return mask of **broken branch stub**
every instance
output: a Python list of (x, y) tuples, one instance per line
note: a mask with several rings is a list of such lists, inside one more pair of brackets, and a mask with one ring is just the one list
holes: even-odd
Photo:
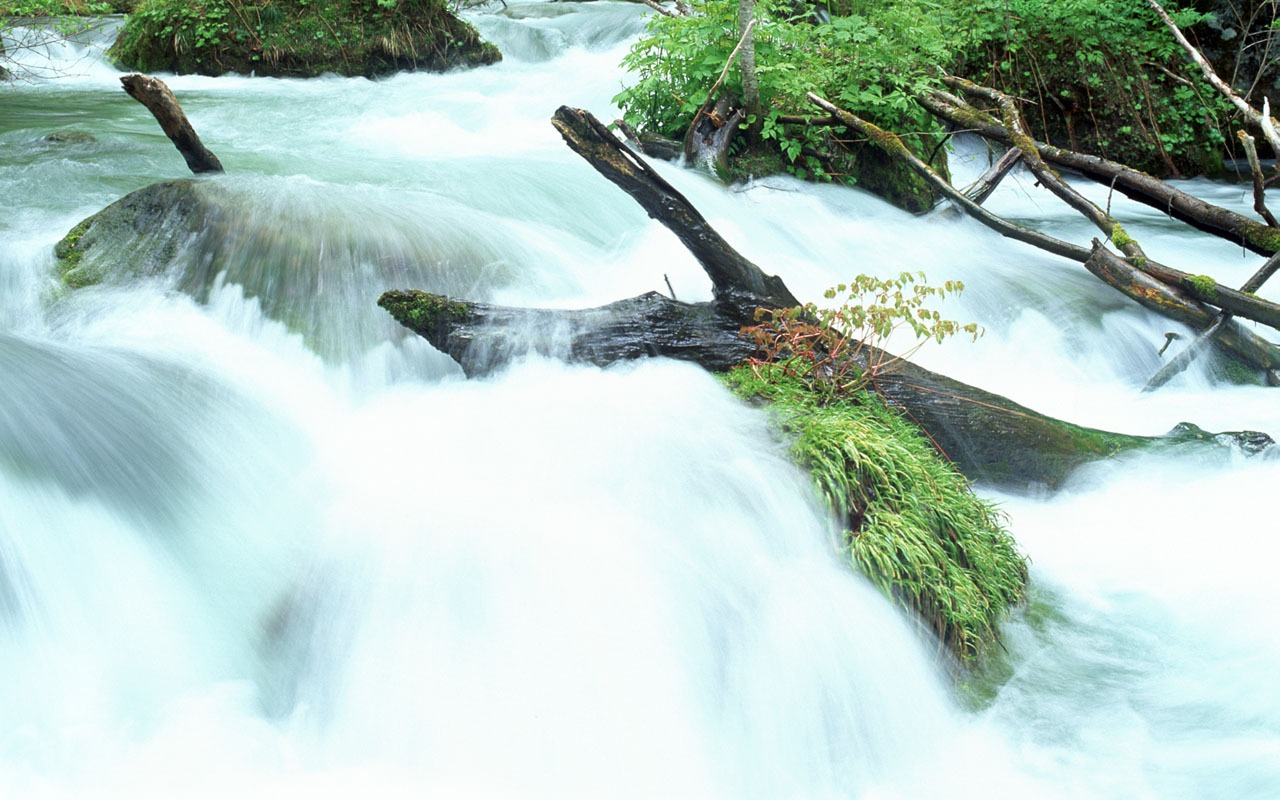
[(672, 231), (696, 258), (711, 280), (717, 301), (731, 305), (744, 316), (744, 322), (752, 318), (757, 307), (786, 308), (798, 306), (799, 302), (778, 277), (769, 275), (730, 246), (685, 197), (643, 161), (626, 148), (605, 125), (586, 111), (563, 106), (553, 115), (552, 122), (570, 148), (584, 159), (602, 175), (631, 196), (648, 214)]
[(165, 133), (182, 155), (193, 173), (220, 172), (224, 170), (219, 160), (202, 142), (169, 87), (159, 79), (138, 73), (133, 73), (120, 77), (121, 82), (126, 92), (150, 111)]

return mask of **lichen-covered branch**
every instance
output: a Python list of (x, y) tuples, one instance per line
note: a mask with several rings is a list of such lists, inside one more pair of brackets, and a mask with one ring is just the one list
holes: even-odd
[[(1220, 207), (1182, 191), (1152, 176), (1113, 161), (1035, 141), (1035, 148), (1045, 160), (1059, 167), (1068, 168), (1086, 177), (1115, 189), (1131, 199), (1156, 209), (1199, 230), (1230, 241), (1265, 256), (1280, 252), (1280, 231), (1254, 219)], [(933, 91), (920, 94), (916, 99), (930, 112), (959, 129), (971, 131), (991, 140), (1010, 145), (1013, 138), (1000, 122), (988, 114), (945, 92)]]
[(1100, 229), (1130, 259), (1147, 260), (1146, 255), (1136, 241), (1124, 231), (1120, 223), (1069, 185), (1044, 161), (1028, 131), (1016, 103), (1006, 94), (958, 77), (945, 77), (945, 83), (966, 93), (993, 102), (1000, 109), (1003, 125), (1009, 133), (1013, 146), (1022, 153), (1022, 160), (1044, 187)]
[(1045, 251), (1082, 263), (1091, 255), (1088, 249), (1013, 223), (987, 210), (954, 187), (931, 167), (913, 154), (896, 135), (860, 118), (813, 93), (808, 93), (810, 101), (827, 111), (841, 124), (865, 136), (888, 155), (910, 166), (944, 196), (976, 220), (1002, 235), (1034, 246)]
[[(1107, 251), (1096, 242), (1093, 249), (1083, 248), (1009, 222), (972, 201), (910, 152), (897, 137), (811, 93), (810, 100), (830, 113), (844, 125), (865, 135), (891, 156), (909, 165), (928, 180), (967, 214), (1004, 235), (1083, 264), (1097, 277), (1146, 307), (1198, 328), (1212, 324), (1215, 314), (1200, 302), (1230, 303), (1240, 316), (1251, 319), (1260, 316), (1265, 324), (1280, 322), (1280, 307), (1257, 298), (1219, 285), (1210, 279), (1207, 283), (1185, 273), (1141, 257), (1130, 263)], [(1257, 369), (1274, 370), (1280, 361), (1280, 350), (1251, 332), (1237, 326), (1230, 327), (1231, 336), (1218, 336), (1217, 341), (1245, 363)], [(1171, 281), (1173, 286), (1164, 285), (1161, 281)]]
[[(1118, 288), (1144, 306), (1198, 330), (1210, 327), (1217, 321), (1218, 313), (1204, 305), (1180, 285), (1181, 281), (1166, 282), (1157, 279), (1144, 270), (1140, 270), (1105, 248), (1095, 238), (1093, 256), (1084, 264), (1092, 273), (1109, 284)], [(1221, 328), (1215, 338), (1222, 347), (1246, 363), (1256, 368), (1269, 371), (1280, 369), (1280, 350), (1235, 322)]]

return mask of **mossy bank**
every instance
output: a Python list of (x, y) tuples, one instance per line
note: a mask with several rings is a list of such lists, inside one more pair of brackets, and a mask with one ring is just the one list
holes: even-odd
[(870, 393), (824, 403), (802, 382), (786, 375), (780, 367), (768, 364), (735, 368), (723, 380), (741, 397), (765, 401), (782, 434), (790, 440), (792, 457), (812, 474), (815, 486), (844, 525), (844, 540), (851, 562), (888, 596), (914, 613), (962, 665), (971, 666), (998, 640), (998, 624), (1023, 598), (1028, 576), (1027, 563), (1004, 527), (998, 509), (972, 492), (969, 483), (951, 464), (942, 459), (920, 430)]
[(285, 77), (311, 77), (326, 73), (372, 77), (404, 70), (436, 71), (494, 63), (502, 58), (496, 47), (482, 40), (473, 27), (453, 14), (445, 0), (261, 0), (255, 3), (234, 0), (140, 0), (108, 55), (123, 68), (147, 72), (163, 71), (212, 75), (235, 73)]

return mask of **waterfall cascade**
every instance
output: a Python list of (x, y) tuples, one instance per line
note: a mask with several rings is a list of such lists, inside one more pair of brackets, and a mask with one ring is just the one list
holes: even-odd
[[(1053, 497), (999, 497), (1033, 565), (1032, 602), (1007, 628), (1007, 654), (959, 700), (915, 630), (842, 561), (834, 528), (765, 420), (693, 366), (658, 360), (597, 370), (530, 358), (491, 378), (467, 382), (449, 360), (396, 327), (374, 303), (385, 288), (417, 288), (509, 304), (579, 308), (673, 285), (680, 299), (709, 298), (707, 278), (674, 238), (566, 149), (547, 120), (562, 103), (610, 116), (622, 56), (648, 11), (635, 3), (511, 3), (473, 18), (507, 58), (487, 69), (377, 80), (165, 77), (229, 174), (204, 180), (228, 198), (217, 236), (182, 239), (173, 269), (151, 278), (64, 292), (52, 276), (52, 246), (75, 223), (135, 188), (184, 175), (179, 156), (101, 58), (108, 33), (31, 53), (44, 75), (0, 90), (0, 757), (0, 793), (7, 797), (248, 796), (351, 790), (374, 796), (805, 798), (970, 797), (1267, 798), (1280, 786), (1280, 638), (1268, 614), (1280, 601), (1270, 494), (1280, 477), (1280, 458), (1137, 456), (1086, 468)], [(1160, 434), (1178, 422), (1280, 433), (1276, 389), (1221, 384), (1203, 363), (1159, 393), (1139, 394), (1172, 327), (1070, 265), (943, 214), (914, 218), (857, 191), (772, 177), (729, 189), (696, 172), (655, 164), (728, 239), (807, 300), (854, 274), (919, 270), (969, 287), (946, 311), (987, 327), (982, 341), (921, 350), (926, 365), (1074, 422), (1133, 433)], [(1112, 209), (1154, 257), (1239, 283), (1255, 259), (1118, 198)], [(1030, 181), (1014, 176), (990, 201), (997, 210), (1082, 242), (1093, 234)], [(1194, 180), (1190, 190), (1245, 210), (1242, 187)], [(956, 169), (979, 171), (982, 153), (959, 151)], [(93, 136), (53, 142), (47, 134), (70, 129)]]

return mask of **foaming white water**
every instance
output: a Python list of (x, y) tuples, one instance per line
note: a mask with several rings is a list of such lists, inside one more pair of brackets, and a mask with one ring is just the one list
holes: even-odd
[[(400, 282), (513, 304), (587, 306), (671, 284), (682, 300), (707, 298), (707, 279), (673, 238), (563, 147), (546, 119), (563, 102), (610, 117), (618, 59), (643, 10), (631, 4), (525, 4), (477, 20), (511, 52), (503, 65), (469, 72), (362, 79), (171, 78), (193, 120), (232, 172), (210, 183), (239, 195), (224, 253), (256, 227), (281, 236), (297, 264), (254, 246), (180, 295), (173, 275), (57, 296), (49, 248), (73, 223), (132, 189), (180, 173), (180, 160), (108, 69), (11, 92), (0, 120), (0, 197), (22, 206), (0, 220), (0, 387), (0, 665), (0, 795), (18, 797), (274, 796), (347, 790), (375, 796), (978, 797), (1270, 797), (1280, 713), (1274, 701), (1269, 493), (1277, 462), (1181, 453), (1093, 467), (1055, 498), (1003, 498), (1016, 535), (1033, 558), (1034, 604), (1009, 627), (1008, 655), (983, 711), (957, 713), (916, 632), (848, 570), (802, 476), (785, 461), (765, 422), (692, 367), (657, 362), (603, 371), (532, 361), (485, 381), (464, 382), (450, 360), (392, 326), (372, 300)], [(1272, 389), (1224, 386), (1202, 365), (1157, 394), (1139, 395), (1170, 326), (1067, 265), (944, 214), (914, 219), (861, 193), (773, 178), (728, 192), (702, 175), (656, 165), (732, 242), (807, 299), (853, 274), (918, 270), (970, 286), (948, 312), (988, 327), (980, 343), (924, 349), (919, 358), (943, 371), (1079, 423), (1156, 434), (1187, 418), (1210, 429), (1280, 430)], [(1248, 268), (1236, 251), (1178, 231), (1149, 211), (1117, 200), (1116, 209), (1153, 254), (1224, 277)], [(1093, 234), (1015, 175), (990, 202), (1084, 244)], [(48, 143), (46, 132), (88, 126), (96, 143)], [(1237, 190), (1195, 182), (1195, 190), (1231, 201)]]
[(1024, 750), (1052, 759), (1052, 771), (1089, 776), (1092, 797), (1268, 797), (1280, 781), (1280, 698), (1268, 688), (1280, 648), (1270, 613), (1280, 595), (1269, 568), (1280, 552), (1267, 520), (1266, 499), (1280, 473), (1275, 457), (1213, 466), (1145, 458), (1123, 469), (1101, 467), (1082, 477), (1081, 486), (1047, 502), (1005, 501), (1021, 542), (1034, 557), (1033, 575), (1037, 596), (1028, 619), (1009, 627), (1012, 649), (1024, 655), (988, 715), (1000, 725), (1025, 730)]
[[(534, 362), (488, 382), (407, 386), (352, 404), (342, 401), (308, 433), (317, 454), (302, 476), (258, 458), (252, 479), (268, 486), (269, 525), (232, 505), (199, 504), (199, 515), (151, 539), (105, 508), (11, 487), (5, 506), (6, 572), (12, 591), (8, 752), (18, 768), (0, 772), (15, 789), (43, 788), (56, 797), (115, 791), (269, 791), (362, 774), (388, 796), (434, 786), (451, 796), (652, 796), (657, 793), (703, 797), (851, 796), (918, 783), (919, 747), (936, 754), (965, 745), (993, 750), (964, 736), (910, 627), (837, 558), (802, 476), (782, 458), (760, 415), (736, 403), (694, 367), (654, 364), (605, 372)], [(69, 671), (77, 693), (45, 673), (46, 662)], [(208, 451), (238, 460), (242, 447)]]
[(2, 40), (6, 65), (15, 79), (22, 81), (40, 81), (56, 79), (65, 84), (100, 81), (116, 72), (102, 60), (105, 53), (121, 23), (121, 17), (109, 17), (90, 20), (71, 20), (60, 23), (68, 27), (69, 35), (53, 30), (53, 24), (33, 21), (26, 25), (6, 26)]

